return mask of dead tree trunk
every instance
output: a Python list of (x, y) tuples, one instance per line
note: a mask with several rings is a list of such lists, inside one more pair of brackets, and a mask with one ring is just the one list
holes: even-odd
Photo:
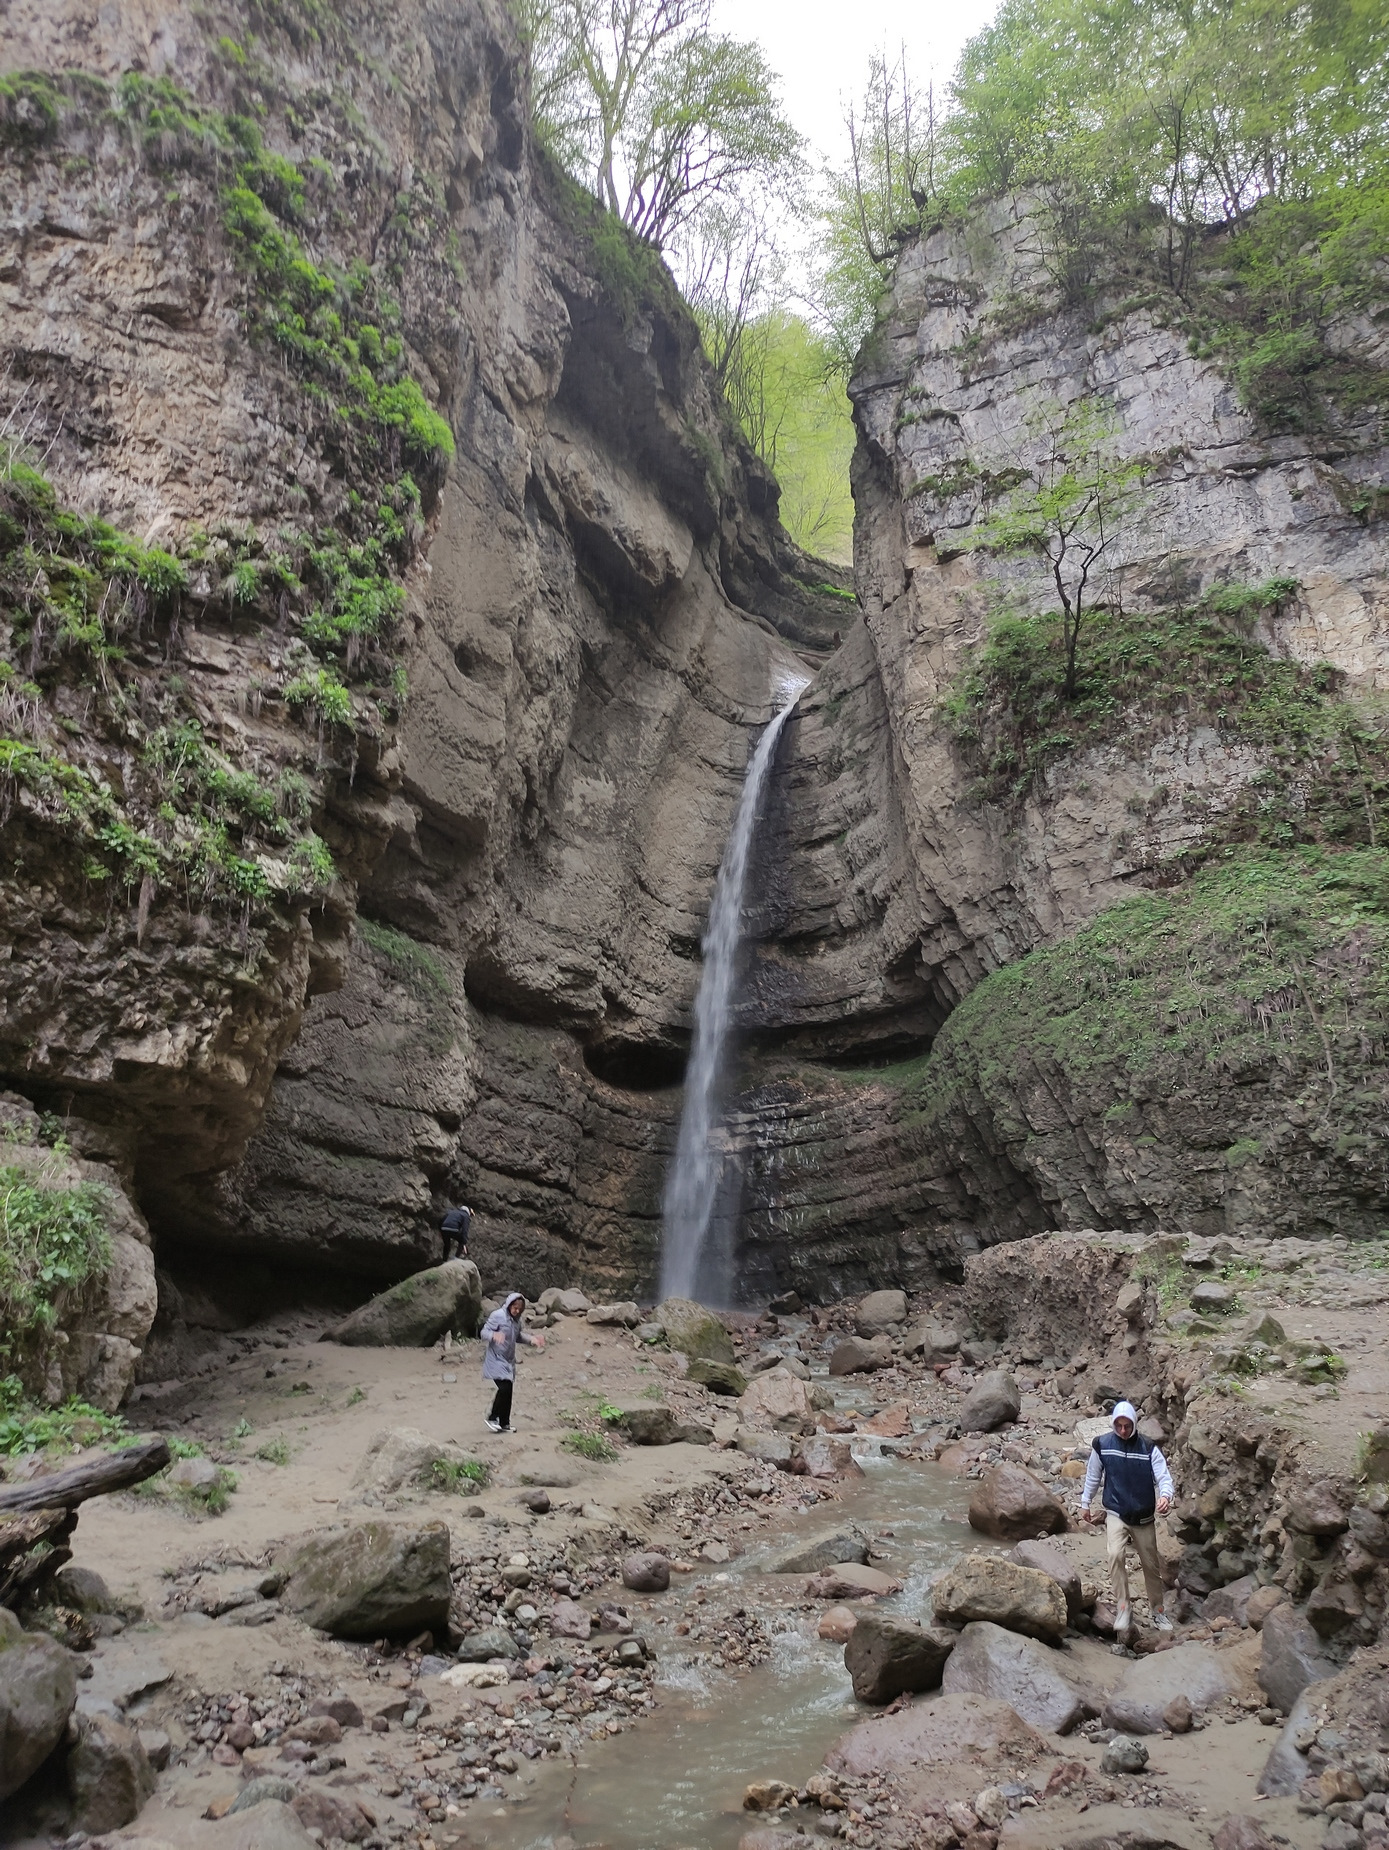
[(42, 1476), (22, 1483), (0, 1486), (0, 1518), (19, 1513), (60, 1508), (72, 1509), (92, 1497), (127, 1488), (146, 1479), (169, 1464), (171, 1455), (167, 1441), (161, 1437), (97, 1458), (63, 1472)]

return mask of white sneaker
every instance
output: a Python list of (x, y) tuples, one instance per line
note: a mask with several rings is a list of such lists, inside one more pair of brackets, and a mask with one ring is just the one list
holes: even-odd
[(498, 1421), (488, 1416), (485, 1422), (487, 1429), (494, 1433), (500, 1433), (503, 1429)]
[(1126, 1633), (1131, 1629), (1132, 1622), (1131, 1607), (1127, 1602), (1119, 1606), (1116, 1613), (1115, 1626), (1116, 1635)]
[(1154, 1625), (1156, 1630), (1162, 1633), (1172, 1633), (1174, 1629), (1172, 1620), (1164, 1613), (1159, 1612), (1154, 1619)]

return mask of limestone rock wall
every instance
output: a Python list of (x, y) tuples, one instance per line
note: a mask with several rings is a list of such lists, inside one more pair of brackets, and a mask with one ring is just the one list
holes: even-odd
[[(221, 205), (233, 157), (191, 111), (253, 111), (259, 146), (308, 175), (309, 205), (284, 221), (327, 273), (365, 264), (394, 292), (409, 371), (453, 430), (456, 452), (445, 479), (424, 482), (424, 528), (404, 583), (408, 705), (386, 713), (359, 699), (351, 731), (298, 724), (277, 695), (292, 669), (281, 623), (237, 622), (224, 587), (194, 579), (175, 622), (145, 644), (150, 684), (175, 676), (205, 736), (235, 764), (301, 766), (339, 874), (331, 892), (247, 923), (162, 892), (90, 895), (22, 791), (6, 818), (30, 835), (26, 879), (3, 890), (15, 951), (5, 966), (3, 1067), (16, 1086), (64, 1115), (81, 1147), (119, 1163), (174, 1266), (226, 1251), (389, 1274), (427, 1255), (444, 1198), (467, 1193), (501, 1279), (650, 1272), (663, 1144), (676, 1108), (704, 910), (750, 746), (802, 650), (818, 661), (844, 611), (776, 524), (776, 485), (732, 428), (701, 356), (696, 330), (655, 256), (615, 276), (590, 237), (591, 207), (532, 147), (515, 28), (488, 0), (430, 0), (394, 9), (145, 8), (68, 0), (7, 9), (5, 65), (54, 78), (61, 107), (28, 78), (6, 128), (6, 404), (65, 502), (179, 550), (197, 530), (245, 529), (341, 507), (345, 491), (332, 423), (244, 321), (249, 281)], [(78, 705), (68, 726), (96, 773), (118, 788), (139, 770), (140, 738), (103, 737)]]
[[(227, 1255), (305, 1277), (391, 1276), (433, 1257), (444, 1202), (471, 1202), (484, 1284), (650, 1289), (708, 900), (752, 742), (795, 676), (813, 676), (783, 737), (757, 854), (729, 1140), (738, 1161), (739, 1275), (748, 1291), (794, 1282), (817, 1294), (955, 1276), (977, 1246), (1059, 1224), (1246, 1223), (1277, 1206), (1287, 1217), (1381, 1210), (1379, 1165), (1325, 1140), (1326, 1112), (1300, 1104), (1312, 1035), (1260, 1097), (1258, 1137), (1281, 1151), (1276, 1172), (1224, 1160), (1250, 1141), (1252, 1093), (1162, 1078), (1138, 1120), (1116, 1129), (1117, 1069), (1086, 1083), (1025, 1061), (1005, 1087), (956, 1041), (947, 1085), (939, 1038), (980, 985), (1151, 885), (1254, 789), (1270, 755), (1206, 723), (1167, 715), (1056, 761), (1015, 804), (986, 803), (940, 712), (1004, 587), (1022, 607), (1043, 608), (1038, 574), (960, 549), (983, 496), (1029, 442), (1036, 407), (1099, 392), (1113, 399), (1124, 452), (1148, 458), (1153, 489), (1116, 565), (1126, 606), (1153, 609), (1226, 580), (1297, 579), (1261, 634), (1273, 652), (1333, 662), (1367, 695), (1389, 675), (1383, 529), (1365, 514), (1385, 461), (1374, 413), (1317, 436), (1263, 436), (1177, 329), (1122, 294), (1080, 312), (1049, 299), (1022, 201), (908, 245), (851, 392), (859, 427), (855, 604), (779, 530), (776, 485), (732, 428), (667, 275), (638, 251), (614, 271), (583, 199), (530, 143), (520, 47), (494, 0), (280, 9), (15, 0), (2, 27), (6, 63), (62, 79), (52, 123), (33, 85), (4, 103), (6, 416), (42, 454), (64, 503), (186, 552), (199, 529), (272, 533), (282, 521), (347, 517), (351, 455), (332, 393), (309, 394), (249, 317), (246, 257), (226, 235), (224, 145), (179, 116), (187, 98), (228, 122), (249, 109), (264, 152), (309, 176), (295, 232), (323, 271), (390, 289), (405, 372), (453, 432), (453, 459), (423, 472), (398, 647), (409, 699), (355, 691), (350, 725), (312, 727), (284, 699), (295, 663), (286, 608), (245, 616), (211, 573), (137, 640), (140, 706), (179, 693), (230, 765), (301, 776), (336, 879), (245, 912), (192, 892), (108, 886), (99, 895), (27, 786), (0, 802), (23, 875), (0, 881), (12, 949), (0, 977), (0, 1069), (8, 1085), (64, 1116), (81, 1151), (114, 1164), (175, 1270)], [(113, 791), (139, 784), (143, 735), (70, 687), (45, 721)], [(1218, 1121), (1219, 1151), (1195, 1164), (1193, 1124)], [(121, 85), (138, 78), (139, 134)], [(1165, 1170), (1144, 1152), (1170, 1138)]]
[[(1125, 284), (1085, 308), (1065, 308), (1040, 263), (1025, 200), (991, 208), (967, 234), (938, 230), (904, 246), (884, 311), (850, 388), (858, 419), (856, 581), (864, 617), (803, 700), (768, 829), (768, 880), (750, 1007), (761, 1059), (738, 1098), (750, 1245), (773, 1272), (822, 1290), (949, 1270), (976, 1246), (1058, 1225), (1373, 1232), (1389, 1201), (1389, 1166), (1373, 1128), (1385, 1011), (1372, 982), (1334, 1005), (1348, 1033), (1324, 1047), (1314, 1031), (1350, 952), (1325, 947), (1308, 964), (1315, 996), (1258, 1049), (1218, 1056), (1214, 1044), (1134, 1070), (1131, 1020), (1091, 1009), (1089, 1065), (1037, 1041), (1037, 1021), (992, 985), (935, 1056), (934, 1035), (980, 984), (1136, 894), (1181, 879), (1177, 857), (1209, 840), (1235, 805), (1247, 804), (1277, 753), (1186, 715), (1138, 710), (1108, 743), (1058, 757), (1015, 803), (986, 802), (940, 708), (981, 644), (1000, 594), (1022, 610), (1054, 607), (1040, 561), (967, 552), (962, 541), (995, 483), (1034, 452), (1040, 422), (1085, 395), (1106, 397), (1116, 412), (1118, 455), (1146, 459), (1150, 479), (1140, 516), (1126, 526), (1110, 592), (1138, 611), (1193, 604), (1213, 585), (1294, 578), (1299, 587), (1257, 631), (1274, 655), (1335, 665), (1352, 697), (1374, 699), (1389, 666), (1389, 560), (1382, 523), (1359, 514), (1389, 461), (1381, 409), (1361, 410), (1317, 434), (1268, 436), (1239, 406), (1228, 378)], [(1000, 1024), (985, 1052), (977, 1045), (992, 1016)], [(1328, 1106), (1327, 1063), (1343, 1077)]]

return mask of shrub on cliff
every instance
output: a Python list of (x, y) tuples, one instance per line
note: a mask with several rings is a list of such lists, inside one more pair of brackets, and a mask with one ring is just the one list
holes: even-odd
[(61, 1315), (79, 1305), (85, 1292), (110, 1266), (111, 1247), (106, 1225), (104, 1189), (93, 1183), (66, 1184), (58, 1172), (61, 1159), (36, 1156), (0, 1166), (0, 1364), (22, 1376), (33, 1369)]
[(1142, 1100), (1218, 1094), (1230, 1123), (1243, 1122), (1240, 1163), (1276, 1160), (1300, 1137), (1310, 1145), (1305, 1160), (1332, 1166), (1367, 1204), (1389, 1200), (1389, 1139), (1383, 1074), (1389, 1050), (1389, 851), (1366, 847), (1337, 853), (1307, 847), (1284, 853), (1234, 850), (1179, 889), (1142, 893), (1107, 911), (1061, 942), (1033, 952), (987, 977), (952, 1013), (928, 1056), (904, 1076), (906, 1094), (923, 1121), (935, 1123), (980, 1097), (1005, 1144), (1024, 1153), (1034, 1141), (1026, 1103), (1044, 1073), (1115, 1125)]

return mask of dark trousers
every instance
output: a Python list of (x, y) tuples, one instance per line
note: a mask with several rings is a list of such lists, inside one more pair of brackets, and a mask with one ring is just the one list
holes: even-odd
[(510, 1380), (499, 1381), (489, 1417), (499, 1423), (504, 1429), (509, 1427), (510, 1423), (514, 1382)]

